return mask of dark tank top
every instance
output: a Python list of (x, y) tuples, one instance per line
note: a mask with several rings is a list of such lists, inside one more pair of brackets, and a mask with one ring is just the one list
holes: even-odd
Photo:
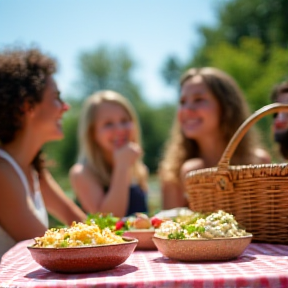
[(126, 217), (127, 216), (134, 214), (136, 212), (142, 212), (146, 213), (148, 212), (147, 201), (147, 193), (144, 192), (138, 184), (134, 184), (130, 186), (130, 194), (128, 208), (126, 213)]
[[(125, 216), (129, 216), (137, 212), (139, 212), (148, 213), (147, 196), (147, 195), (138, 184), (133, 184), (130, 186), (129, 197), (129, 201), (127, 209)], [(85, 211), (80, 203), (77, 198), (75, 201), (78, 206), (84, 211)], [(108, 190), (105, 186), (104, 190), (105, 194), (106, 194)]]

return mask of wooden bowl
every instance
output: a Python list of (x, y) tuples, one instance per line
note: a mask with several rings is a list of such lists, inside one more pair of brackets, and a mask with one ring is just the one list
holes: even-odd
[(110, 244), (106, 245), (60, 248), (42, 248), (31, 246), (27, 247), (31, 253), (32, 257), (38, 264), (51, 271), (63, 273), (77, 273), (101, 271), (111, 269), (123, 263), (133, 252), (137, 246), (138, 240), (133, 238), (123, 237), (125, 241), (124, 243)]
[(163, 238), (158, 237), (154, 236), (153, 240), (158, 250), (165, 256), (172, 259), (182, 261), (188, 262), (215, 261), (222, 261), (234, 259), (241, 255), (250, 243), (253, 235), (248, 235), (248, 236), (228, 238), (202, 239), (189, 239), (179, 240)]

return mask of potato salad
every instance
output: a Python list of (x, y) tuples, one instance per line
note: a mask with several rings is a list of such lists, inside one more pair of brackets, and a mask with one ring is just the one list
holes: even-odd
[(218, 238), (239, 237), (249, 235), (251, 235), (244, 230), (239, 228), (234, 216), (221, 210), (217, 211), (219, 212), (212, 213), (208, 215), (196, 214), (196, 217), (191, 216), (190, 220), (186, 218), (184, 222), (176, 222), (172, 220), (164, 221), (161, 225), (155, 232), (155, 236), (171, 239), (191, 239), (200, 238), (207, 239)]

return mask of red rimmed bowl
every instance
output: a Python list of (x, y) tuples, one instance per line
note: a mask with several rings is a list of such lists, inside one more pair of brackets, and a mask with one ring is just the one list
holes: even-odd
[(134, 230), (129, 230), (124, 232), (123, 235), (124, 236), (130, 237), (138, 239), (138, 243), (136, 249), (137, 250), (157, 250), (157, 248), (154, 243), (152, 239), (154, 235), (155, 231), (153, 228), (153, 230), (149, 229), (136, 229)]
[(252, 238), (252, 235), (247, 235), (247, 236), (228, 238), (202, 239), (187, 239), (181, 240), (162, 238), (154, 236), (153, 240), (158, 250), (165, 256), (172, 259), (187, 262), (215, 261), (222, 261), (231, 260), (236, 258), (240, 256), (251, 242)]
[(43, 248), (31, 246), (27, 247), (31, 254), (33, 259), (39, 264), (50, 271), (64, 273), (80, 273), (100, 271), (111, 269), (125, 262), (135, 249), (139, 240), (127, 237), (122, 238), (126, 241), (122, 243), (104, 245), (94, 246), (71, 247), (67, 248)]

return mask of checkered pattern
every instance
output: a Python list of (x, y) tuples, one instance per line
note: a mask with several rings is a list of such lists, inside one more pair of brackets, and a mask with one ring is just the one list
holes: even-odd
[(263, 288), (267, 287), (276, 288), (288, 288), (288, 246), (281, 245), (261, 244), (250, 244), (243, 254), (236, 260), (225, 262), (191, 263), (185, 263), (171, 260), (165, 257), (158, 251), (136, 251), (121, 265), (111, 270), (100, 272), (80, 274), (61, 274), (51, 272), (43, 268), (34, 261), (26, 247), (31, 244), (31, 240), (27, 240), (19, 243), (7, 252), (2, 258), (0, 268), (0, 288), (13, 287), (118, 287), (203, 287), (207, 288), (234, 287), (248, 288), (252, 287)]

